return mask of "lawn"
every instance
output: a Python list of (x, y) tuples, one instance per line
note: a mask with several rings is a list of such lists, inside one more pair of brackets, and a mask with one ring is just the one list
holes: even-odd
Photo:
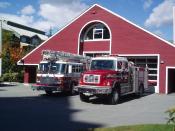
[(88, 131), (175, 131), (175, 125), (159, 124), (149, 124), (147, 125), (142, 125), (126, 126), (122, 126), (110, 128), (102, 128), (88, 129)]

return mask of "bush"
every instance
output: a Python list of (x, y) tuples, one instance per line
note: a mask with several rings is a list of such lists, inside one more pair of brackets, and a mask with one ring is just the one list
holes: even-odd
[(168, 117), (167, 124), (174, 124), (175, 126), (175, 107), (173, 108), (172, 108), (166, 111), (167, 114), (168, 112)]
[(14, 82), (22, 82), (23, 80), (22, 81), (23, 77), (23, 76), (21, 72), (17, 73), (19, 72), (7, 72), (9, 73), (4, 73), (0, 79), (0, 81)]
[(167, 125), (168, 124), (173, 124), (174, 128), (173, 126), (173, 131), (175, 131), (175, 107), (173, 108), (172, 108), (166, 111), (166, 113), (168, 113)]

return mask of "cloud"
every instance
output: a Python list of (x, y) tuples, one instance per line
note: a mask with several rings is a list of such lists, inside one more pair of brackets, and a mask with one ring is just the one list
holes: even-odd
[(6, 8), (10, 6), (11, 4), (8, 2), (0, 2), (0, 8)]
[(45, 31), (50, 31), (48, 30), (52, 28), (56, 25), (50, 21), (44, 20), (39, 20), (35, 22), (34, 22), (32, 26), (35, 28)]
[(156, 7), (155, 7), (149, 17), (145, 22), (144, 25), (147, 27), (154, 27), (158, 28), (159, 27), (168, 25), (172, 24), (173, 18), (173, 6), (175, 6), (175, 1), (173, 0), (166, 0), (160, 4)]
[(160, 30), (157, 30), (153, 31), (153, 33), (161, 37), (165, 36), (164, 35), (162, 31)]
[(145, 10), (151, 6), (153, 2), (153, 0), (144, 0), (144, 4), (143, 7)]
[(76, 17), (82, 12), (89, 7), (89, 6), (85, 4), (79, 0), (40, 0), (39, 3), (39, 7), (40, 8), (36, 9), (31, 5), (28, 5), (19, 10), (17, 14), (13, 15), (15, 14), (0, 13), (0, 17), (1, 17), (4, 19), (19, 23), (24, 25), (39, 29), (40, 30), (49, 31), (50, 28), (55, 29), (53, 30), (59, 29), (64, 26), (69, 22)]
[(21, 14), (26, 15), (30, 15), (36, 12), (35, 11), (35, 10), (32, 5), (29, 5), (25, 6), (21, 11), (20, 10)]
[(3, 13), (0, 13), (1, 18), (7, 20), (19, 23), (19, 24), (28, 25), (28, 26), (32, 23), (34, 22), (33, 16), (19, 15), (15, 15)]
[(84, 10), (88, 8), (89, 7), (85, 4), (80, 1), (82, 0), (66, 0), (62, 1), (52, 0), (41, 0), (40, 9), (39, 13), (38, 14), (47, 21), (51, 22), (53, 24), (52, 26), (59, 28), (60, 28), (66, 24), (77, 16)]

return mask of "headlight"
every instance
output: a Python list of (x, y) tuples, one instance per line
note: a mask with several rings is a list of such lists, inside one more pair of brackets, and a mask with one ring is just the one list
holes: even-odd
[(40, 83), (40, 77), (37, 77), (36, 79), (36, 83)]

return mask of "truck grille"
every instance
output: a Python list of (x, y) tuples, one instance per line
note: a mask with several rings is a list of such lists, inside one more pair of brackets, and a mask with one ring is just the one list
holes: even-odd
[(92, 83), (96, 84), (100, 83), (100, 75), (97, 75), (85, 74), (83, 78), (83, 82), (86, 83)]
[(55, 77), (41, 77), (40, 82), (42, 84), (56, 84), (57, 81), (53, 78)]

